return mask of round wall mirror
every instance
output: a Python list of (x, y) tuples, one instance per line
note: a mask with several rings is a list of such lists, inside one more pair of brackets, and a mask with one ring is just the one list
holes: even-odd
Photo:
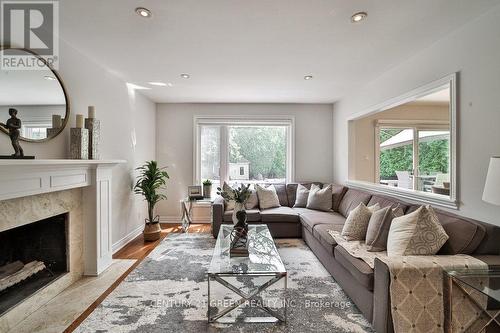
[[(25, 53), (26, 57), (35, 57), (42, 68), (32, 69), (10, 69), (0, 68), (0, 123), (5, 124), (10, 117), (9, 110), (13, 109), (17, 110), (17, 116), (23, 124), (20, 130), (20, 140), (32, 142), (42, 142), (50, 140), (62, 132), (68, 121), (70, 113), (69, 101), (63, 84), (57, 72), (49, 66), (43, 58), (29, 50), (0, 47), (0, 60), (4, 56), (9, 57), (14, 53), (21, 56)], [(7, 130), (2, 126), (0, 126), (1, 131), (8, 134)]]

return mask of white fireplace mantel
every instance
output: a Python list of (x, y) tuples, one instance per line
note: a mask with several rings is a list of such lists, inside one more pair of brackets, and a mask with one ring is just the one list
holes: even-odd
[(127, 162), (123, 160), (0, 160), (0, 201), (40, 194), (77, 188), (83, 188), (83, 197), (82, 201), (84, 229), (84, 275), (98, 275), (112, 263), (112, 241), (111, 237), (112, 213), (112, 189), (111, 185), (112, 179), (111, 169), (115, 166)]

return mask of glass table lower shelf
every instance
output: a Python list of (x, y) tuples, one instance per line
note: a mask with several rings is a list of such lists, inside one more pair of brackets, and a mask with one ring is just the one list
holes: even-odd
[[(493, 269), (480, 269), (458, 270), (451, 270), (445, 271), (444, 277), (446, 300), (447, 301), (446, 308), (445, 332), (485, 332), (500, 332), (500, 267)], [(461, 304), (462, 309), (456, 309), (457, 295), (468, 302), (467, 306), (476, 314), (476, 318), (459, 327), (456, 324), (455, 316), (460, 315), (464, 315), (466, 308), (464, 304)]]
[(208, 319), (209, 323), (218, 322), (286, 322), (286, 313), (287, 301), (286, 297), (287, 279), (287, 273), (267, 226), (263, 225), (250, 225), (248, 234), (249, 252), (249, 257), (231, 257), (229, 253), (230, 237), (233, 225), (223, 225), (219, 232), (208, 273)]

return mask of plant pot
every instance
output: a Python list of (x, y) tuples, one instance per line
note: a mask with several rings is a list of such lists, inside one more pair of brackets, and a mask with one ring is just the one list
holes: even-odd
[(143, 231), (144, 241), (150, 242), (159, 240), (161, 235), (161, 227), (159, 222), (154, 222), (152, 223), (146, 223)]
[(212, 186), (213, 185), (203, 185), (203, 194), (204, 198), (211, 198)]

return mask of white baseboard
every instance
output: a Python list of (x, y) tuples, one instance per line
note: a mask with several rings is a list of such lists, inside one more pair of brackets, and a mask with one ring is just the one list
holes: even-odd
[(112, 250), (113, 254), (114, 254), (121, 249), (131, 241), (142, 233), (144, 226), (145, 225), (141, 224), (121, 239), (112, 245)]

